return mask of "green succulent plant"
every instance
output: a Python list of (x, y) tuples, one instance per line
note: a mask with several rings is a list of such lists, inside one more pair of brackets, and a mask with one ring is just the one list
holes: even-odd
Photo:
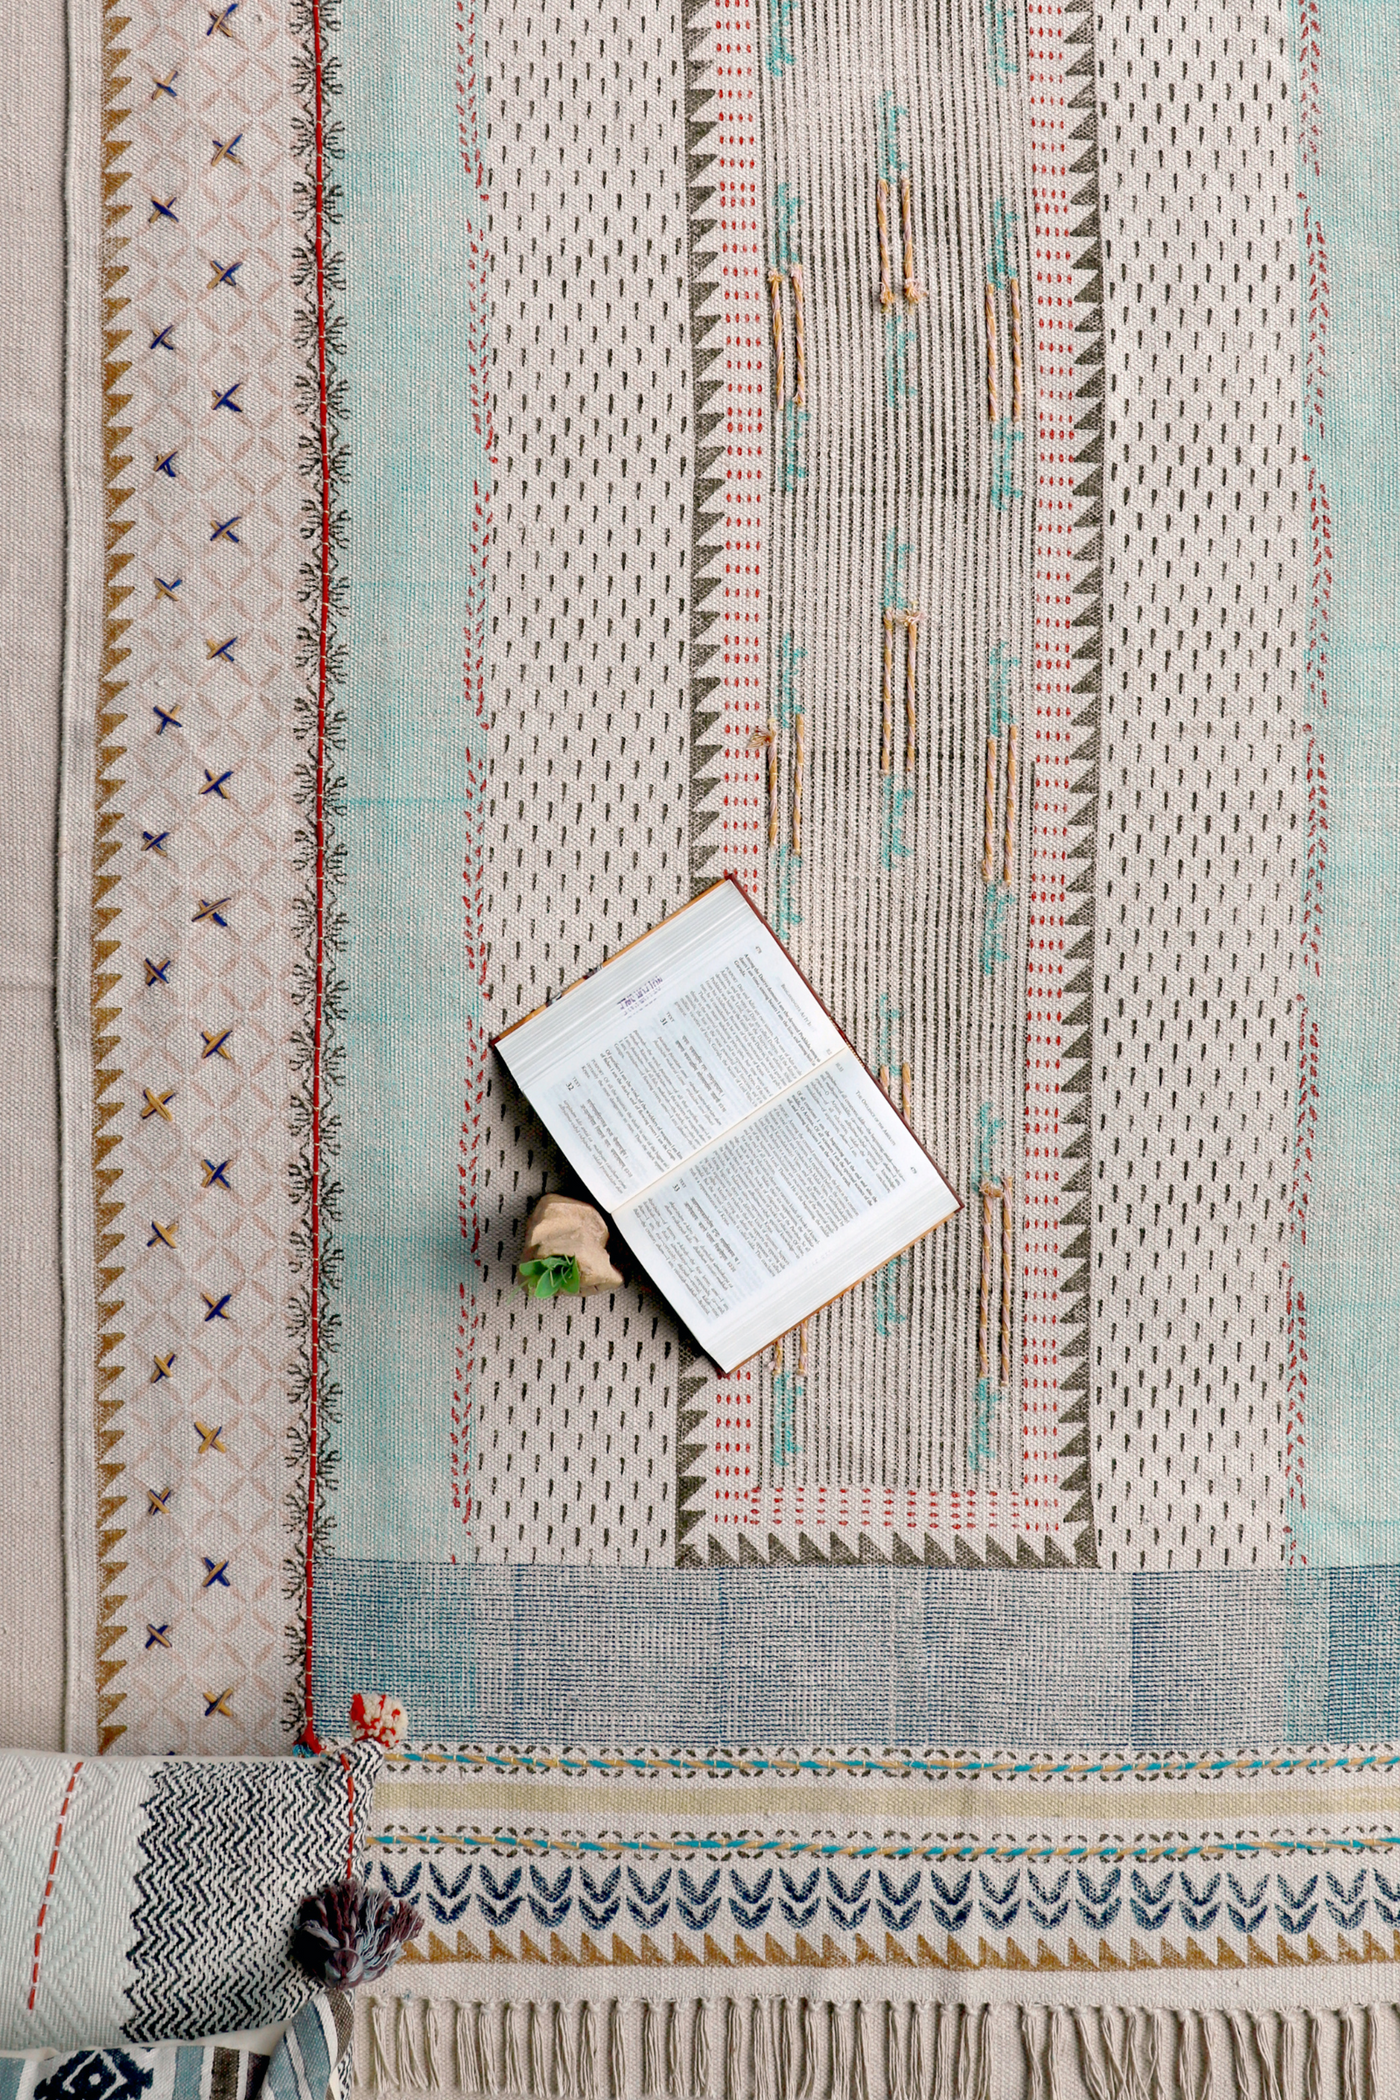
[(549, 1299), (559, 1294), (578, 1295), (581, 1291), (581, 1278), (577, 1257), (572, 1255), (550, 1255), (522, 1262), (518, 1272), (521, 1283), (527, 1293), (539, 1299)]

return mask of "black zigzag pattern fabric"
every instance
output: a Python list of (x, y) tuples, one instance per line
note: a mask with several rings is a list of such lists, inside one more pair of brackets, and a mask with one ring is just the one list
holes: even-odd
[(188, 2038), (285, 2021), (312, 1998), (314, 1983), (291, 1961), (290, 1944), (297, 1908), (308, 1894), (346, 1876), (352, 1831), (368, 1811), (381, 1752), (375, 1745), (311, 1761), (296, 1757), (266, 1762), (172, 1762), (155, 1770), (147, 1797), (130, 1946), (131, 1979), (125, 2035), (134, 2042)]

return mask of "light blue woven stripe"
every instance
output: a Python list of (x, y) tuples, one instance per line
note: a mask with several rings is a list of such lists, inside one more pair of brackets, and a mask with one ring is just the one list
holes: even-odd
[(371, 1683), (403, 1702), (418, 1737), (622, 1743), (859, 1743), (1227, 1749), (1304, 1741), (1361, 1741), (1400, 1733), (1400, 1569), (1156, 1576), (883, 1570), (647, 1572), (475, 1568), (329, 1560), (318, 1566), (316, 1701), (323, 1726), (342, 1727), (354, 1692)]
[[(1305, 969), (1299, 989), (1318, 1032), (1318, 1122), (1311, 1143), (1312, 1186), (1305, 1247), (1294, 1245), (1294, 1267), (1306, 1302), (1308, 1367), (1303, 1452), (1306, 1507), (1292, 1521), (1309, 1566), (1395, 1562), (1400, 1556), (1400, 1413), (1394, 1401), (1400, 1308), (1394, 1205), (1400, 1182), (1400, 946), (1393, 936), (1400, 872), (1400, 397), (1395, 384), (1395, 262), (1400, 250), (1400, 115), (1395, 94), (1396, 0), (1321, 0), (1320, 174), (1301, 155), (1298, 179), (1317, 234), (1325, 241), (1330, 290), (1321, 417), (1305, 413), (1304, 442), (1319, 483), (1300, 531), (1315, 533), (1324, 489), (1331, 523), (1325, 711), (1309, 700), (1326, 765), (1327, 851), (1322, 893), (1320, 981)], [(1304, 336), (1314, 319), (1313, 287), (1304, 276), (1298, 302)], [(1284, 9), (1296, 41), (1302, 9)], [(1307, 252), (1300, 222), (1300, 259), (1306, 272)]]
[(482, 733), (464, 693), (464, 629), (484, 624), (470, 586), (474, 481), (489, 491), (490, 466), (468, 411), (470, 239), (482, 209), (459, 146), (450, 20), (436, 0), (345, 0), (341, 41), (347, 54), (374, 54), (346, 66), (340, 179), (347, 271), (344, 373), (350, 402), (346, 605), (336, 633), (345, 654), (345, 796), (335, 824), (343, 855), (344, 942), (332, 965), (345, 982), (344, 1078), (331, 1099), (342, 1135), (340, 1233), (345, 1266), (338, 1292), (341, 1486), (334, 1496), (337, 1552), (446, 1558), (459, 1542), (444, 1455), (452, 1448), (452, 1370), (465, 1254), (457, 1225), (457, 1165), (470, 1031), (480, 998), (464, 962), (463, 872), (473, 820), (469, 756), (480, 761)]
[(199, 2100), (205, 2080), (205, 2074), (212, 2052), (197, 2046), (183, 2046), (176, 2049), (171, 2096), (171, 2100)]

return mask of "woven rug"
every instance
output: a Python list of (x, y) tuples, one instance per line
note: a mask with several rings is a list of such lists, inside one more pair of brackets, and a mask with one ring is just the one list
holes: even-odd
[[(68, 590), (60, 867), (68, 1741), (86, 1750), (276, 1751), (342, 1731), (356, 1691), (399, 1698), (415, 1739), (382, 1788), (379, 1872), (429, 1916), (408, 1996), (361, 2009), (361, 2075), (480, 2092), (909, 2100), (977, 2092), (1378, 2093), (1400, 2059), (1400, 1750), (1400, 1439), (1393, 1428), (1396, 826), (1400, 439), (1390, 285), (1400, 234), (1390, 0), (1023, 0), (669, 0), (613, 11), (553, 0), (70, 0)], [(641, 1278), (586, 1306), (528, 1301), (513, 1277), (525, 1212), (568, 1176), (489, 1038), (725, 873), (736, 874), (964, 1198), (961, 1216), (733, 1376), (716, 1377)]]

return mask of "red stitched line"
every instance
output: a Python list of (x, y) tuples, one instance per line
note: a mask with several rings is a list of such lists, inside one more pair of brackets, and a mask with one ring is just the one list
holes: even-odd
[(85, 1761), (80, 1759), (74, 1765), (69, 1777), (60, 1808), (45, 1888), (36, 1923), (30, 1988), (27, 2002), (29, 2011), (33, 2011), (35, 2007), (40, 1965), (41, 1944), (49, 1902), (53, 1891), (57, 1863), (67, 1815), (78, 1775)]
[(324, 231), (324, 163), (325, 143), (322, 33), (319, 0), (310, 0), (314, 67), (315, 143), (314, 200), (319, 441), (321, 476), (321, 550), (315, 810), (315, 984), (313, 1020), (311, 1230), (311, 1294), (309, 1336), (310, 1395), (309, 1399), (305, 1593), (304, 1703), (307, 1744), (316, 1748), (312, 1692), (314, 1523), (316, 1507), (319, 1367), (321, 1094), (324, 991), (324, 922), (325, 882), (324, 797), (330, 583), (330, 480), (328, 424)]
[(346, 1752), (342, 1751), (338, 1754), (346, 1777), (347, 1787), (348, 1845), (347, 1878), (354, 1879), (356, 1830), (354, 1773)]

